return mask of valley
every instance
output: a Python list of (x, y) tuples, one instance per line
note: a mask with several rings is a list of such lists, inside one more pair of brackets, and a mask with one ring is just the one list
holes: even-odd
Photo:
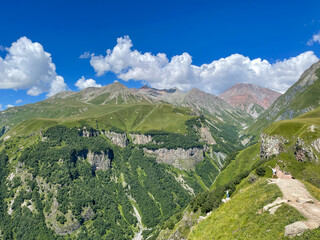
[[(187, 92), (183, 92), (176, 88), (161, 90), (145, 86), (139, 89), (127, 87), (118, 82), (102, 87), (90, 87), (78, 92), (61, 92), (41, 102), (10, 108), (0, 112), (0, 239), (203, 239), (273, 239), (288, 239), (284, 227), (305, 218), (292, 204), (282, 204), (274, 214), (259, 211), (283, 195), (280, 188), (267, 182), (272, 175), (271, 167), (275, 167), (305, 184), (306, 188), (314, 198), (320, 200), (320, 102), (318, 93), (320, 62), (317, 62), (304, 72), (298, 81), (283, 94), (271, 90), (248, 84), (237, 84), (218, 97), (195, 88)], [(295, 239), (317, 239), (320, 235), (319, 227), (291, 236)], [(232, 199), (223, 204), (227, 189)]]

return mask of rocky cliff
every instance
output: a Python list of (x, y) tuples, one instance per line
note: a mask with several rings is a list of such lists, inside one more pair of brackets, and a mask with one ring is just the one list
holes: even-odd
[(282, 152), (289, 152), (293, 151), (296, 160), (302, 162), (309, 162), (318, 163), (320, 158), (316, 155), (320, 153), (320, 138), (313, 141), (309, 144), (306, 141), (299, 137), (293, 138), (290, 141), (279, 135), (270, 136), (266, 134), (262, 133), (261, 135), (260, 156), (262, 158), (268, 158), (279, 155)]
[(189, 170), (194, 168), (195, 164), (203, 160), (204, 158), (204, 149), (195, 148), (187, 149), (178, 148), (176, 149), (170, 149), (163, 148), (153, 151), (145, 148), (143, 149), (146, 155), (153, 157), (155, 157), (157, 162), (159, 163), (163, 163), (171, 165), (179, 169), (184, 170)]
[(270, 158), (270, 157), (279, 155), (283, 150), (284, 148), (284, 144), (288, 142), (286, 139), (280, 136), (270, 136), (263, 133), (262, 133), (260, 137), (261, 138), (260, 151), (260, 157), (263, 158)]
[(127, 134), (125, 133), (117, 133), (108, 131), (104, 133), (106, 134), (105, 135), (110, 139), (112, 143), (123, 148), (127, 146), (128, 142)]
[(211, 132), (210, 131), (209, 127), (205, 126), (203, 127), (201, 127), (200, 130), (198, 130), (200, 133), (200, 137), (199, 141), (204, 142), (210, 145), (212, 145), (216, 144), (216, 142), (212, 136)]
[(297, 161), (304, 162), (310, 161), (316, 163), (320, 162), (317, 156), (314, 152), (314, 149), (319, 153), (318, 148), (319, 145), (318, 144), (320, 141), (320, 139), (315, 140), (314, 142), (309, 145), (302, 139), (298, 137), (297, 140), (294, 145), (294, 153)]
[(152, 142), (152, 137), (150, 135), (136, 134), (131, 134), (130, 132), (129, 136), (131, 137), (133, 143), (136, 144), (146, 144)]
[(89, 151), (87, 157), (94, 171), (97, 170), (105, 170), (109, 169), (111, 165), (111, 161), (113, 158), (113, 154), (111, 150), (107, 152), (101, 151), (101, 153), (96, 153)]

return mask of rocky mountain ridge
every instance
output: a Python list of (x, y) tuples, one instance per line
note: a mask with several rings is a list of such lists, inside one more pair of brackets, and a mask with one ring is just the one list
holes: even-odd
[(272, 104), (281, 94), (281, 93), (271, 90), (267, 88), (263, 88), (253, 84), (242, 83), (238, 83), (231, 87), (217, 97), (222, 99), (234, 107), (238, 107), (243, 110), (250, 114), (253, 118), (257, 118), (265, 109), (269, 108)]

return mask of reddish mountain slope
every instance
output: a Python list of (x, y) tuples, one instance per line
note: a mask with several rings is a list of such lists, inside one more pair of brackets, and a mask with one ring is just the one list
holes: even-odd
[(222, 99), (227, 102), (232, 106), (241, 108), (254, 117), (257, 117), (263, 110), (268, 108), (281, 94), (278, 92), (265, 88), (260, 87), (253, 84), (240, 83), (233, 86), (218, 96)]

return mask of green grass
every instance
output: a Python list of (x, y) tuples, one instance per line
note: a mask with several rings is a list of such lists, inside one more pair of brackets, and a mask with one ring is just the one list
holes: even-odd
[[(289, 140), (291, 140), (292, 137), (297, 138), (297, 137), (301, 138), (305, 141), (309, 142), (316, 139), (320, 136), (320, 118), (296, 118), (298, 119), (280, 121), (272, 124), (263, 131), (265, 133), (269, 135), (279, 135)], [(315, 127), (313, 131), (310, 130), (313, 125)]]
[[(319, 107), (320, 101), (320, 68), (315, 72), (318, 77), (318, 79), (308, 86), (297, 86), (300, 84), (300, 80), (292, 86), (292, 87), (288, 89), (286, 93), (281, 96), (274, 102), (272, 106), (267, 109), (245, 132), (247, 134), (255, 135), (255, 140), (258, 140), (261, 131), (281, 116), (285, 118), (285, 119), (298, 117), (306, 112)], [(319, 112), (314, 114), (313, 116), (319, 116)]]
[[(313, 111), (305, 114), (295, 119), (276, 122), (267, 127), (264, 131), (267, 135), (284, 137), (288, 142), (282, 145), (282, 153), (274, 158), (270, 163), (279, 165), (284, 170), (291, 173), (293, 177), (303, 180), (319, 188), (320, 188), (320, 166), (317, 162), (320, 157), (320, 153), (310, 145), (316, 139), (320, 138), (320, 108), (318, 108)], [(301, 149), (303, 147), (314, 154), (315, 156), (307, 158), (302, 162), (298, 161), (294, 153), (297, 147), (296, 144), (298, 138), (303, 140), (305, 146), (300, 146)]]
[(151, 130), (162, 130), (170, 132), (174, 132), (184, 134), (186, 131), (185, 121), (193, 117), (190, 113), (189, 109), (177, 107), (167, 104), (125, 104), (123, 105), (103, 105), (98, 108), (94, 107), (94, 113), (90, 110), (85, 111), (79, 115), (66, 117), (60, 117), (57, 114), (56, 118), (50, 118), (50, 116), (39, 118), (25, 116), (26, 119), (12, 128), (8, 134), (20, 136), (29, 135), (46, 129), (52, 126), (60, 124), (70, 127), (75, 127), (90, 126), (96, 129), (103, 129), (108, 130), (113, 126), (128, 132), (145, 132)]
[(235, 160), (232, 161), (219, 175), (211, 188), (212, 189), (216, 187), (221, 186), (228, 183), (228, 182), (232, 180), (238, 175), (246, 171), (250, 171), (254, 165), (258, 162), (260, 158), (259, 154), (260, 150), (260, 144), (256, 144), (243, 150), (236, 156)]
[(307, 182), (303, 181), (302, 181), (308, 191), (313, 197), (319, 201), (320, 201), (320, 189)]
[(200, 222), (192, 231), (188, 239), (194, 240), (201, 239), (283, 239), (284, 231), (285, 226), (299, 220), (303, 219), (300, 213), (295, 209), (287, 205), (284, 205), (278, 209), (274, 215), (272, 215), (268, 212), (264, 212), (261, 214), (256, 213), (260, 210), (267, 204), (272, 202), (278, 197), (282, 195), (280, 189), (275, 185), (269, 185), (265, 179), (259, 179), (254, 183), (241, 189), (230, 201), (223, 205), (215, 211), (206, 219)]
[(320, 239), (320, 228), (319, 228), (312, 230), (308, 230), (301, 235), (302, 236), (297, 236), (293, 238), (288, 238), (286, 239), (297, 240), (316, 240)]

